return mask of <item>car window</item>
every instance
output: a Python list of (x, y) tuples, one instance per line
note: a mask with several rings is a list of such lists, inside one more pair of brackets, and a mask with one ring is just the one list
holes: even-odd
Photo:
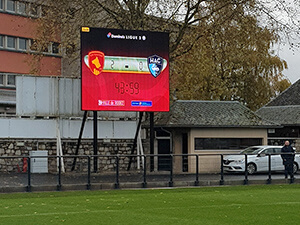
[(266, 154), (273, 154), (274, 153), (274, 149), (273, 148), (270, 148), (266, 149), (261, 153)]
[(249, 147), (247, 148), (241, 152), (239, 153), (242, 154), (256, 154), (262, 150), (262, 148), (260, 147)]
[(281, 148), (276, 148), (274, 149), (276, 154), (282, 153), (281, 152)]

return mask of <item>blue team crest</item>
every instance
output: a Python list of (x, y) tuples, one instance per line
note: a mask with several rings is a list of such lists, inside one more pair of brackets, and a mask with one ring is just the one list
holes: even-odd
[(157, 55), (151, 55), (153, 56), (149, 56), (147, 60), (148, 66), (150, 72), (155, 78), (160, 74), (163, 69), (163, 62), (164, 62), (163, 58)]

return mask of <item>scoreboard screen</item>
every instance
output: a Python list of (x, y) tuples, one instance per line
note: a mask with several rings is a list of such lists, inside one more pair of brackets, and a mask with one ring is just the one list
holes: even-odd
[(98, 28), (82, 27), (81, 32), (81, 104), (82, 110), (97, 111), (169, 111), (169, 37), (168, 33), (129, 30), (107, 29)]

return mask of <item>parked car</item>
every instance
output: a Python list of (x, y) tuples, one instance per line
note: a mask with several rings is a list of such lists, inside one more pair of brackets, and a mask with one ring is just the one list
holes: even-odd
[[(281, 153), (281, 146), (254, 146), (246, 148), (237, 155), (232, 155), (224, 156), (223, 165), (224, 171), (229, 172), (245, 172), (245, 154), (247, 154), (247, 168), (248, 174), (253, 174), (256, 172), (267, 172), (269, 169), (269, 162), (268, 155), (271, 154), (271, 171), (284, 171), (284, 167), (280, 153)], [(294, 174), (299, 170), (300, 160), (300, 155), (296, 153), (293, 168)]]

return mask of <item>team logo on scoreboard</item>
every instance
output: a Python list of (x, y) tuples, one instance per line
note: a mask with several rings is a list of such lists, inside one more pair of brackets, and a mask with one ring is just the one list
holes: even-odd
[(94, 75), (98, 75), (102, 72), (104, 65), (104, 60), (105, 58), (104, 53), (103, 53), (99, 51), (92, 51), (88, 53), (88, 64), (91, 71)]
[(157, 55), (152, 55), (147, 58), (147, 62), (150, 73), (156, 78), (161, 72), (163, 69), (164, 59), (161, 57)]

